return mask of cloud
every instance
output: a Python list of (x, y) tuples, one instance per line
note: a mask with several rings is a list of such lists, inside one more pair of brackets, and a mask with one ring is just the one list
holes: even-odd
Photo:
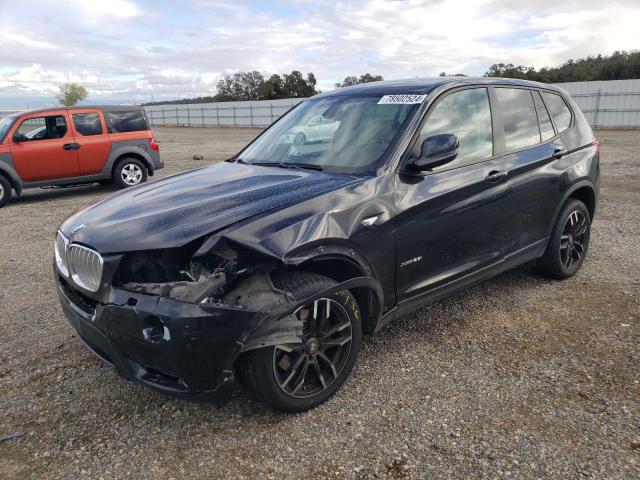
[(71, 18), (77, 19), (87, 25), (93, 26), (100, 22), (107, 22), (117, 20), (133, 18), (141, 14), (141, 11), (136, 4), (126, 0), (110, 0), (106, 1), (88, 0), (66, 0), (63, 2), (57, 1), (52, 1), (32, 2), (41, 5), (48, 9), (55, 10), (57, 16), (68, 19)]
[(116, 0), (99, 2), (76, 0), (61, 2), (31, 0), (28, 11), (3, 1), (0, 10), (3, 26), (0, 32), (0, 98), (38, 96), (53, 98), (60, 83), (76, 80), (88, 87), (92, 101), (122, 98), (133, 101), (214, 94), (216, 81), (225, 73), (243, 70), (260, 70), (266, 75), (297, 70), (314, 72), (324, 90), (348, 75), (368, 72), (394, 78), (437, 75), (440, 71), (480, 75), (493, 63), (508, 62), (539, 67), (556, 65), (570, 58), (636, 48), (640, 45), (640, 32), (634, 20), (640, 17), (640, 4), (635, 0), (579, 0), (524, 2), (517, 0), (483, 0), (463, 2), (450, 0), (358, 0), (331, 2), (298, 0), (263, 3), (226, 0), (193, 0), (189, 2), (165, 2)]

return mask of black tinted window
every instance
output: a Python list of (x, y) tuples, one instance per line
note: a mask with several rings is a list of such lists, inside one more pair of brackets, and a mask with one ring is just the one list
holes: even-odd
[(562, 97), (559, 95), (546, 92), (542, 93), (545, 102), (554, 121), (558, 134), (570, 127), (571, 121), (571, 112)]
[(536, 107), (542, 140), (543, 141), (553, 137), (555, 134), (553, 126), (550, 118), (548, 112), (543, 103), (539, 92), (533, 92), (534, 100)]
[(507, 150), (514, 150), (533, 145), (540, 142), (540, 135), (535, 107), (533, 101), (531, 91), (526, 89), (496, 88), (496, 94), (501, 110), (503, 120), (506, 146)]
[(47, 116), (32, 118), (23, 121), (16, 131), (15, 135), (21, 137), (19, 141), (35, 141), (40, 140), (55, 139), (64, 137), (67, 131), (67, 124), (64, 116), (58, 115)]
[(148, 130), (149, 128), (143, 110), (130, 110), (128, 111), (107, 111), (105, 112), (109, 126), (109, 133), (119, 133)]
[(72, 114), (74, 126), (77, 132), (84, 136), (97, 135), (102, 134), (103, 132), (101, 121), (98, 113), (77, 113), (79, 114)]
[(455, 134), (459, 140), (459, 152), (457, 158), (442, 168), (448, 168), (472, 163), (489, 158), (493, 155), (493, 136), (491, 115), (487, 91), (484, 87), (460, 91), (450, 94), (437, 104), (431, 113), (422, 131), (412, 154), (419, 157), (422, 143), (428, 137), (440, 134)]

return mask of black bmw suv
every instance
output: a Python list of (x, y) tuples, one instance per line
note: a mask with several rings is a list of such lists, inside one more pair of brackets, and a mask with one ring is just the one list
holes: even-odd
[(599, 145), (578, 107), (564, 91), (551, 85), (508, 79), (442, 78), (366, 84), (318, 95), (296, 106), (230, 160), (133, 188), (83, 208), (62, 224), (55, 240), (55, 273), (62, 307), (73, 328), (90, 349), (128, 379), (177, 396), (205, 400), (227, 396), (235, 376), (272, 408), (289, 412), (302, 411), (326, 401), (343, 384), (355, 363), (364, 333), (372, 334), (404, 312), (526, 262), (536, 261), (540, 273), (559, 280), (575, 275), (585, 258), (598, 195)]

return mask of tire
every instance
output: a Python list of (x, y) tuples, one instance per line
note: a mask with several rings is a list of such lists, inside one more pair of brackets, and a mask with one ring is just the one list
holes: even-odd
[[(272, 346), (251, 351), (242, 355), (238, 363), (238, 371), (241, 383), (266, 405), (275, 410), (290, 413), (306, 411), (319, 405), (329, 399), (345, 381), (355, 363), (361, 344), (362, 328), (359, 309), (356, 300), (349, 291), (341, 291), (314, 302), (314, 306), (302, 307), (297, 313), (302, 317), (313, 318), (314, 307), (324, 333), (313, 334), (311, 321), (305, 321), (303, 344)], [(277, 288), (292, 292), (297, 301), (337, 284), (333, 279), (309, 272), (291, 272), (275, 278), (273, 283)], [(336, 331), (323, 340), (323, 336), (332, 331)], [(329, 305), (329, 317), (324, 316)], [(338, 328), (348, 323), (348, 327)]]
[(12, 193), (12, 188), (10, 183), (4, 176), (0, 175), (0, 208), (7, 204), (10, 201)]
[(588, 251), (590, 237), (591, 221), (589, 211), (584, 203), (575, 199), (570, 199), (563, 208), (556, 221), (544, 255), (537, 261), (537, 270), (544, 276), (556, 279), (566, 279), (577, 273), (583, 263)]
[(304, 145), (306, 142), (307, 141), (305, 133), (299, 132), (295, 135), (294, 140), (294, 144), (297, 145)]
[(148, 175), (147, 169), (143, 162), (135, 158), (125, 157), (117, 162), (113, 171), (113, 182), (120, 188), (125, 188), (139, 185), (147, 181)]

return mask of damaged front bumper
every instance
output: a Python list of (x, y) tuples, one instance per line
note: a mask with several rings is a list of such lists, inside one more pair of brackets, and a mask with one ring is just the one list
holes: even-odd
[(114, 367), (119, 374), (128, 379), (171, 395), (199, 401), (225, 401), (229, 397), (234, 377), (234, 364), (241, 352), (271, 345), (301, 341), (302, 326), (294, 313), (298, 308), (334, 292), (356, 288), (369, 288), (373, 290), (381, 307), (381, 290), (376, 280), (370, 277), (359, 277), (348, 280), (303, 299), (275, 307), (269, 312), (223, 304), (193, 304), (158, 296), (138, 293), (112, 287), (108, 302), (98, 302), (86, 297), (72, 286), (61, 276), (57, 274), (57, 288), (63, 310), (71, 325), (90, 350), (103, 360)]
[(99, 357), (112, 366), (122, 377), (169, 394), (201, 401), (222, 401), (228, 397), (233, 379), (233, 365), (244, 345), (243, 340), (265, 319), (266, 313), (240, 308), (210, 304), (192, 304), (156, 296), (140, 294), (113, 288), (109, 304), (96, 303), (92, 305), (91, 301), (69, 285), (63, 278), (58, 277), (57, 289), (65, 316), (84, 343)]

